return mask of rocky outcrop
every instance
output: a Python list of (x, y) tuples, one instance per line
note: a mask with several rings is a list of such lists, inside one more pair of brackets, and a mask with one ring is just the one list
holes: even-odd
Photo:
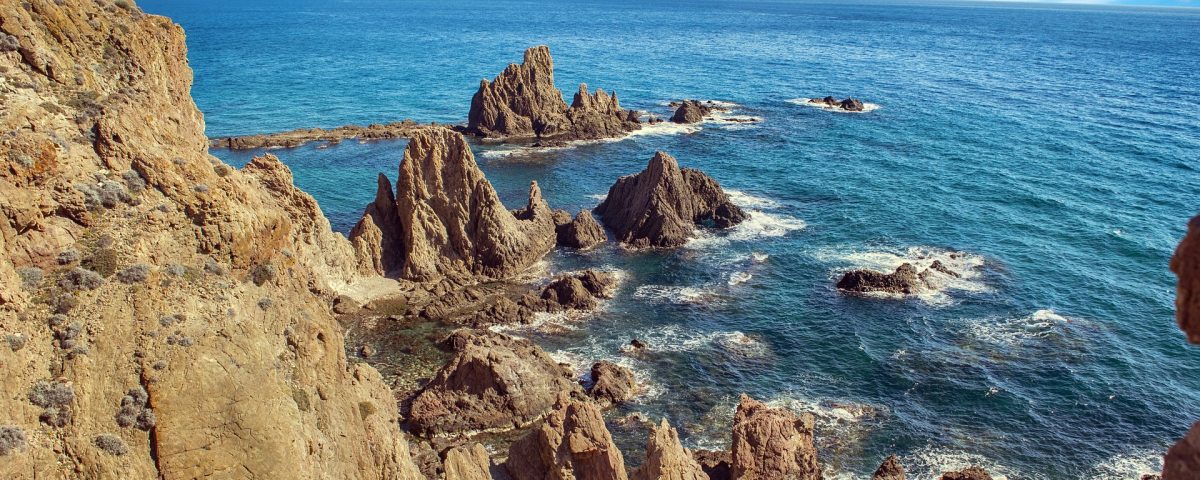
[(814, 480), (822, 478), (821, 470), (813, 442), (814, 417), (810, 414), (797, 415), (785, 409), (772, 408), (743, 394), (735, 414), (732, 435), (732, 453), (731, 470), (733, 480), (761, 480), (783, 478), (802, 480)]
[(1174, 445), (1168, 449), (1163, 462), (1162, 480), (1179, 480), (1200, 478), (1200, 422), (1195, 422), (1185, 436)]
[(507, 278), (527, 268), (553, 248), (556, 238), (554, 218), (534, 181), (526, 208), (509, 212), (476, 164), (473, 154), (462, 135), (447, 128), (428, 128), (414, 133), (406, 148), (400, 166), (395, 195), (391, 197), (385, 177), (380, 179), (376, 199), (367, 208), (363, 218), (351, 232), (350, 239), (356, 248), (359, 270), (424, 282), (447, 280), (457, 284), (468, 284), (486, 280)]
[(864, 105), (861, 100), (850, 97), (840, 100), (831, 96), (827, 96), (822, 98), (816, 98), (808, 99), (809, 103), (828, 108), (840, 109), (845, 111), (856, 112), (860, 112), (864, 111)]
[(904, 263), (891, 273), (885, 273), (869, 270), (855, 270), (845, 273), (835, 286), (840, 290), (860, 293), (877, 292), (906, 295), (914, 294), (927, 289), (933, 289), (936, 285), (934, 278), (938, 274), (956, 278), (962, 275), (952, 270), (936, 259), (929, 267), (919, 273), (911, 263)]
[(749, 215), (732, 203), (716, 181), (696, 169), (680, 169), (677, 160), (660, 150), (650, 161), (646, 169), (637, 174), (622, 177), (611, 187), (605, 200), (594, 210), (613, 231), (619, 241), (634, 248), (652, 247), (661, 248), (677, 247), (685, 244), (698, 224), (711, 224), (718, 228), (727, 228), (745, 220)]
[(458, 330), (445, 341), (456, 352), (450, 362), (442, 368), (412, 401), (408, 424), (413, 433), (427, 437), (460, 435), (483, 431), (503, 431), (526, 426), (550, 412), (561, 392), (581, 392), (579, 387), (572, 379), (572, 372), (559, 364), (541, 349), (529, 341), (495, 333)]
[(672, 428), (664, 418), (658, 426), (652, 426), (646, 449), (646, 458), (641, 467), (635, 470), (631, 476), (632, 480), (709, 480), (709, 476), (705, 472), (699, 463), (694, 460), (691, 453), (680, 442), (677, 431)]
[[(333, 231), (313, 199), (293, 185), (290, 171), (274, 156), (260, 156), (237, 170), (208, 155), (203, 118), (189, 96), (192, 78), (182, 29), (165, 18), (142, 13), (133, 2), (0, 0), (0, 36), (17, 50), (0, 48), (0, 97), (0, 159), (0, 334), (25, 339), (21, 349), (0, 348), (0, 378), (7, 394), (0, 399), (4, 420), (28, 436), (24, 446), (0, 460), (0, 478), (207, 478), (237, 476), (265, 478), (418, 478), (391, 393), (374, 368), (345, 359), (343, 333), (329, 309), (334, 292), (357, 278), (351, 244)], [(88, 287), (66, 295), (64, 284), (78, 268)], [(37, 387), (43, 380), (56, 385), (50, 392)], [(71, 320), (58, 330), (49, 327), (63, 319)]]
[(699, 101), (693, 100), (683, 100), (676, 109), (671, 119), (672, 122), (682, 124), (692, 124), (701, 122), (708, 115), (714, 110), (714, 108)]
[(701, 467), (710, 480), (730, 480), (732, 476), (731, 466), (732, 456), (729, 451), (720, 451), (698, 450), (693, 453), (693, 457)]
[(617, 283), (616, 276), (612, 273), (588, 269), (578, 273), (559, 276), (544, 287), (536, 294), (532, 292), (526, 295), (518, 302), (520, 306), (533, 312), (553, 313), (568, 310), (592, 310), (596, 308), (600, 299), (612, 298), (612, 292)]
[(587, 210), (582, 210), (571, 220), (560, 224), (557, 228), (557, 245), (565, 247), (584, 250), (592, 248), (607, 241), (607, 237), (603, 228)]
[(972, 466), (965, 469), (957, 471), (943, 473), (940, 480), (992, 480), (991, 476), (987, 471), (980, 467)]
[(621, 109), (616, 94), (610, 95), (599, 89), (593, 94), (589, 93), (585, 84), (581, 84), (569, 108), (564, 101), (562, 93), (554, 84), (554, 64), (547, 46), (537, 46), (526, 50), (522, 65), (511, 64), (492, 81), (481, 80), (480, 87), (473, 97), (466, 130), (475, 135), (493, 138), (535, 138), (551, 140), (593, 139), (617, 137), (640, 128), (636, 112)]
[(1176, 308), (1176, 318), (1179, 328), (1185, 332), (1189, 342), (1200, 345), (1200, 215), (1189, 220), (1187, 235), (1179, 244), (1170, 263), (1170, 269), (1178, 276), (1177, 293), (1175, 302)]
[(872, 480), (906, 480), (906, 472), (904, 468), (900, 463), (896, 455), (890, 455), (877, 469), (872, 476)]
[(537, 427), (510, 446), (506, 469), (514, 480), (628, 480), (623, 457), (614, 444), (598, 407), (590, 402), (575, 400), (562, 393), (558, 398), (553, 412)]
[(492, 480), (491, 467), (491, 462), (485, 448), (479, 443), (450, 448), (445, 455), (443, 480)]
[(311, 142), (324, 142), (325, 146), (333, 145), (348, 139), (371, 140), (380, 140), (406, 138), (426, 126), (407, 119), (403, 121), (384, 124), (371, 124), (366, 126), (352, 125), (342, 126), (330, 129), (314, 128), (306, 128), (277, 133), (213, 138), (210, 142), (211, 147), (238, 150), (281, 147), (286, 148), (295, 148)]
[(612, 405), (625, 402), (636, 394), (638, 386), (633, 372), (627, 368), (607, 361), (601, 361), (592, 365), (590, 373), (591, 384), (586, 392), (602, 405)]

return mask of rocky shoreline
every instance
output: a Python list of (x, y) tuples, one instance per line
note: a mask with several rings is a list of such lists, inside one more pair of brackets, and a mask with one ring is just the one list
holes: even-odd
[[(6, 393), (0, 407), (0, 476), (7, 478), (189, 478), (212, 477), (414, 479), (821, 479), (826, 473), (814, 442), (814, 418), (741, 395), (730, 427), (731, 447), (721, 451), (690, 451), (666, 418), (646, 428), (646, 455), (635, 469), (613, 441), (603, 411), (636, 399), (641, 386), (627, 367), (596, 360), (584, 380), (531, 341), (494, 331), (488, 327), (527, 323), (541, 313), (591, 313), (611, 298), (616, 276), (588, 269), (549, 277), (536, 272), (536, 263), (554, 248), (588, 249), (613, 239), (629, 248), (679, 248), (697, 228), (729, 228), (750, 218), (711, 177), (658, 151), (642, 172), (618, 178), (594, 212), (553, 210), (532, 180), (524, 207), (508, 210), (480, 168), (460, 131), (410, 122), (216, 140), (227, 148), (253, 148), (358, 139), (410, 137), (394, 186), (383, 173), (376, 178), (376, 194), (348, 238), (334, 233), (313, 197), (295, 187), (288, 166), (268, 153), (235, 170), (209, 155), (201, 114), (188, 94), (192, 81), (182, 29), (165, 18), (143, 14), (133, 4), (61, 0), (2, 9), (0, 63), (11, 82), (0, 84), (5, 101), (0, 124), (13, 134), (0, 138), (0, 157), (12, 160), (0, 172), (0, 248), (0, 329), (9, 347), (0, 349)], [(615, 96), (582, 85), (569, 107), (555, 86), (548, 48), (535, 47), (475, 94), (466, 132), (483, 137), (565, 140), (609, 138), (642, 128), (635, 112), (623, 110)], [(1198, 228), (1196, 219), (1171, 265), (1180, 278), (1179, 323), (1195, 339)], [(1168, 454), (1163, 479), (1191, 478), (1200, 470), (1199, 425)], [(892, 274), (858, 274), (856, 286), (903, 291), (924, 278), (911, 267)], [(894, 455), (882, 461), (874, 480), (905, 479), (905, 468)], [(682, 123), (704, 119), (706, 104), (684, 102), (675, 113)], [(989, 473), (975, 467), (943, 474), (942, 480), (985, 480)], [(656, 347), (633, 341), (638, 352)], [(145, 122), (147, 111), (165, 121)]]
[(366, 126), (348, 125), (330, 129), (314, 128), (304, 128), (275, 133), (211, 138), (209, 144), (211, 148), (217, 148), (235, 150), (245, 150), (261, 148), (295, 148), (313, 142), (324, 142), (316, 148), (325, 148), (347, 140), (357, 139), (362, 141), (407, 138), (420, 129), (438, 125), (436, 123), (422, 124), (407, 119), (402, 121), (383, 124), (371, 124)]

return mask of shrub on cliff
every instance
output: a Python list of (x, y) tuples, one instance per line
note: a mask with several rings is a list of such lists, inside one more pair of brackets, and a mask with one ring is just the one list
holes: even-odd
[(139, 263), (118, 272), (116, 276), (119, 281), (128, 284), (142, 283), (147, 279), (150, 272), (150, 267), (145, 264)]
[(19, 427), (10, 425), (0, 426), (0, 456), (5, 456), (24, 446), (26, 439), (24, 433)]
[(18, 333), (8, 335), (6, 339), (8, 343), (11, 350), (15, 352), (21, 350), (25, 345), (28, 339), (24, 334)]
[(42, 380), (37, 383), (31, 391), (28, 398), (31, 403), (44, 409), (38, 420), (52, 427), (61, 427), (70, 422), (72, 416), (70, 406), (74, 399), (74, 392), (72, 387), (65, 383)]
[(152, 409), (148, 405), (149, 395), (143, 387), (137, 386), (129, 390), (127, 394), (121, 400), (119, 409), (115, 417), (116, 423), (123, 428), (135, 427), (144, 431), (148, 431), (156, 425), (156, 417)]
[(121, 438), (112, 434), (106, 433), (98, 435), (94, 439), (94, 443), (96, 447), (105, 452), (115, 456), (120, 456), (128, 453), (128, 448)]
[(119, 258), (117, 252), (113, 249), (106, 246), (103, 246), (98, 249), (89, 257), (83, 261), (82, 266), (99, 274), (104, 277), (111, 276), (116, 272)]
[(72, 249), (61, 251), (57, 257), (57, 262), (61, 265), (68, 265), (74, 263), (79, 260), (80, 256), (79, 251)]
[(40, 286), (44, 278), (44, 274), (43, 270), (37, 267), (25, 267), (18, 269), (18, 274), (22, 281), (22, 285), (27, 289), (33, 290)]
[(275, 279), (277, 274), (276, 267), (270, 263), (256, 265), (251, 272), (251, 279), (256, 285), (261, 286), (266, 283)]
[(103, 278), (96, 272), (80, 267), (76, 267), (63, 275), (59, 281), (59, 286), (69, 291), (84, 290), (93, 290), (99, 287), (103, 282)]

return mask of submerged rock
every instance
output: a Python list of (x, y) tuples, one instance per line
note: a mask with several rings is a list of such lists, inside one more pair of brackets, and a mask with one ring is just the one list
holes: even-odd
[(619, 241), (636, 248), (649, 247), (672, 248), (685, 244), (697, 225), (708, 224), (718, 228), (728, 228), (749, 218), (742, 209), (734, 205), (715, 180), (695, 169), (680, 169), (677, 160), (660, 150), (650, 161), (646, 169), (637, 174), (622, 177), (611, 187), (605, 200), (594, 210), (606, 225), (613, 229)]
[(734, 417), (732, 437), (732, 453), (731, 470), (733, 479), (769, 479), (784, 478), (800, 480), (820, 480), (821, 470), (813, 440), (814, 417), (810, 414), (797, 415), (786, 409), (770, 407), (743, 394)]
[(561, 224), (557, 227), (557, 243), (561, 246), (578, 249), (590, 249), (608, 240), (603, 228), (587, 210), (582, 210), (571, 220)]
[(523, 427), (548, 413), (561, 392), (581, 392), (579, 386), (572, 380), (573, 374), (530, 341), (484, 331), (458, 330), (445, 341), (455, 352), (454, 356), (414, 398), (407, 423), (415, 434), (429, 437), (458, 435), (479, 431), (500, 431)]
[(672, 122), (682, 124), (692, 124), (701, 122), (709, 114), (713, 111), (713, 108), (698, 101), (694, 100), (683, 100), (675, 111), (671, 119)]
[(642, 465), (632, 473), (631, 478), (635, 480), (709, 480), (709, 477), (698, 462), (692, 458), (692, 454), (680, 442), (677, 431), (672, 428), (664, 418), (658, 426), (652, 426), (646, 450), (646, 458)]
[(980, 467), (976, 466), (972, 466), (965, 469), (957, 471), (943, 473), (941, 480), (992, 480), (991, 476), (987, 471)]
[(594, 364), (591, 368), (590, 377), (592, 384), (587, 393), (594, 398), (602, 405), (613, 405), (627, 401), (634, 396), (637, 390), (637, 383), (633, 373), (630, 369), (607, 361), (601, 361)]
[(575, 400), (565, 393), (557, 398), (554, 410), (540, 425), (511, 445), (505, 468), (514, 480), (549, 480), (553, 479), (602, 480), (628, 480), (623, 457), (614, 443), (598, 407), (591, 402)]
[(1190, 343), (1200, 344), (1200, 215), (1191, 219), (1188, 225), (1188, 232), (1177, 248), (1170, 262), (1170, 269), (1178, 276), (1177, 293), (1175, 302), (1176, 308), (1176, 318), (1179, 328), (1185, 332)]
[(377, 196), (349, 237), (356, 249), (360, 270), (393, 275), (413, 281), (434, 281), (446, 279), (463, 285), (482, 280), (507, 278), (527, 268), (553, 248), (556, 239), (554, 218), (535, 181), (531, 185), (528, 204), (525, 208), (511, 212), (506, 209), (476, 163), (473, 155), (463, 136), (447, 128), (429, 128), (415, 133), (407, 146), (400, 166), (395, 197), (391, 197), (385, 178), (380, 178)]
[(906, 472), (904, 468), (900, 463), (896, 455), (890, 455), (877, 469), (872, 476), (872, 480), (906, 480)]
[(481, 80), (480, 87), (473, 97), (466, 130), (471, 134), (493, 138), (508, 138), (533, 137), (557, 140), (592, 139), (616, 137), (640, 128), (636, 112), (623, 110), (615, 93), (610, 95), (599, 89), (593, 94), (588, 92), (586, 84), (581, 84), (569, 108), (564, 101), (562, 93), (554, 84), (554, 66), (548, 47), (536, 46), (525, 51), (522, 65), (511, 64), (492, 81)]

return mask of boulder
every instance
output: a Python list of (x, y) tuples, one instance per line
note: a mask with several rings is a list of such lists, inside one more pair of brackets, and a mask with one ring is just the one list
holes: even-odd
[(608, 240), (603, 228), (587, 210), (581, 210), (574, 218), (568, 222), (561, 224), (557, 227), (557, 245), (577, 249), (590, 249)]
[(415, 281), (430, 282), (446, 279), (459, 284), (506, 278), (526, 269), (553, 248), (556, 238), (553, 214), (542, 198), (536, 182), (532, 182), (527, 207), (510, 212), (506, 209), (476, 163), (473, 154), (462, 135), (449, 129), (439, 127), (420, 130), (412, 135), (401, 162), (394, 200), (384, 193), (386, 178), (379, 181), (380, 192), (350, 236), (358, 255), (360, 268)]
[(840, 102), (838, 105), (842, 110), (857, 112), (860, 112), (864, 110), (864, 106), (861, 101), (853, 98), (848, 97)]
[(511, 445), (505, 468), (514, 480), (628, 480), (623, 457), (615, 445), (603, 419), (600, 409), (592, 402), (575, 400), (565, 393), (558, 396), (553, 412), (537, 427)]
[(628, 368), (606, 361), (600, 361), (592, 365), (590, 375), (591, 385), (586, 392), (602, 405), (613, 405), (624, 402), (633, 397), (637, 391), (637, 383), (633, 372)]
[(570, 107), (564, 102), (562, 92), (554, 85), (554, 64), (547, 46), (536, 46), (526, 50), (522, 65), (511, 64), (492, 81), (484, 79), (472, 100), (466, 131), (474, 135), (492, 138), (540, 138), (539, 142), (617, 137), (640, 128), (636, 112), (623, 110), (615, 93), (610, 95), (599, 89), (593, 94), (588, 92), (586, 84), (581, 84)]
[(544, 312), (551, 313), (569, 310), (592, 310), (597, 307), (599, 299), (611, 298), (613, 290), (617, 283), (616, 277), (612, 273), (597, 271), (589, 269), (579, 273), (563, 275), (555, 279), (536, 294), (532, 292), (523, 296), (519, 303), (520, 307), (536, 312)]
[(657, 427), (652, 426), (646, 449), (646, 458), (642, 465), (632, 473), (631, 478), (635, 480), (709, 480), (709, 477), (687, 449), (680, 442), (677, 431), (672, 428), (664, 418)]
[(1179, 328), (1185, 332), (1190, 343), (1200, 344), (1200, 215), (1189, 220), (1187, 233), (1178, 246), (1170, 262), (1170, 268), (1178, 277), (1176, 301), (1176, 318)]
[(610, 189), (606, 198), (594, 211), (614, 232), (618, 240), (634, 248), (670, 248), (680, 246), (687, 242), (697, 224), (710, 224), (718, 228), (727, 228), (748, 219), (748, 214), (732, 203), (716, 181), (698, 170), (680, 168), (677, 161), (667, 153), (659, 151), (650, 161), (646, 169), (637, 174), (621, 177)]
[(973, 466), (957, 471), (943, 473), (940, 480), (992, 480), (992, 478), (988, 472), (982, 468), (977, 466)]
[(692, 124), (701, 122), (709, 114), (714, 110), (712, 108), (696, 100), (684, 100), (675, 111), (671, 119), (672, 122), (682, 124)]
[(582, 392), (573, 379), (573, 373), (558, 363), (539, 347), (527, 340), (485, 331), (457, 330), (445, 342), (454, 352), (454, 356), (413, 399), (407, 423), (414, 434), (429, 437), (448, 437), (480, 431), (504, 431), (525, 426), (547, 414), (553, 407), (559, 394), (565, 392)]
[(868, 292), (883, 292), (901, 294), (911, 294), (925, 287), (924, 283), (919, 276), (915, 267), (909, 263), (904, 263), (892, 273), (882, 273), (869, 270), (856, 270), (847, 272), (837, 284), (838, 289), (846, 291), (863, 293)]
[(797, 415), (786, 409), (770, 407), (743, 394), (735, 414), (732, 435), (732, 452), (731, 471), (733, 480), (761, 480), (785, 478), (799, 480), (817, 480), (822, 478), (821, 470), (813, 440), (814, 417), (810, 414)]
[(906, 472), (904, 468), (900, 463), (896, 455), (890, 455), (877, 469), (872, 476), (872, 480), (906, 480)]

